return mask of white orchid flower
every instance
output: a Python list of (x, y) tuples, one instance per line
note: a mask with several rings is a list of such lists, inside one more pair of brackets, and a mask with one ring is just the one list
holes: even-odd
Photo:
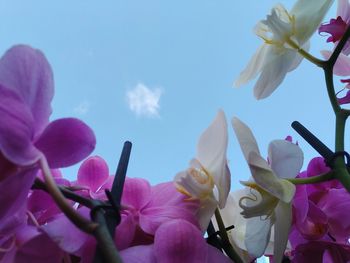
[(218, 205), (222, 209), (225, 205), (230, 188), (230, 172), (228, 168), (226, 155), (228, 139), (227, 130), (227, 123), (224, 113), (220, 110), (212, 124), (208, 127), (200, 137), (197, 147), (197, 153), (195, 158), (190, 162), (190, 166), (188, 169), (177, 174), (174, 179), (175, 184), (178, 190), (183, 193), (192, 198), (200, 200), (201, 203), (199, 213), (199, 219), (202, 230), (205, 230), (208, 226), (210, 219)]
[(255, 138), (248, 126), (247, 126), (237, 118), (233, 118), (232, 124), (244, 155), (250, 168), (253, 180), (240, 182), (251, 189), (246, 191), (247, 195), (240, 198), (239, 204), (243, 211), (240, 213), (247, 219), (245, 230), (245, 246), (248, 252), (255, 257), (259, 257), (263, 255), (270, 239), (271, 229), (274, 225), (274, 262), (281, 262), (288, 241), (288, 237), (292, 219), (291, 210), (292, 206), (291, 204), (295, 191), (295, 186), (286, 179), (296, 177), (302, 167), (303, 161), (303, 153), (298, 146), (286, 140), (274, 140), (269, 144), (268, 157), (269, 163), (261, 156)]
[(265, 43), (261, 46), (252, 58), (245, 69), (241, 73), (234, 85), (239, 86), (254, 78), (260, 73), (260, 76), (254, 87), (254, 94), (257, 99), (262, 99), (267, 97), (281, 84), (287, 73), (295, 69), (301, 62), (303, 57), (297, 51), (302, 48), (306, 50), (310, 49), (308, 40), (317, 29), (326, 13), (332, 4), (334, 0), (299, 0), (289, 13), (282, 5), (275, 6), (265, 20), (260, 21), (255, 28), (255, 33), (263, 39)]

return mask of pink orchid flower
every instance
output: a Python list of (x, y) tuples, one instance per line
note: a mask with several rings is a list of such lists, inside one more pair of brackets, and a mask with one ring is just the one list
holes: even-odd
[(122, 219), (116, 230), (115, 237), (116, 244), (119, 249), (124, 249), (130, 246), (138, 244), (149, 244), (153, 242), (153, 237), (158, 227), (169, 220), (182, 219), (187, 221), (194, 225), (198, 226), (198, 222), (195, 216), (199, 206), (198, 202), (187, 200), (186, 196), (178, 192), (172, 182), (162, 183), (152, 187), (146, 180), (138, 178), (126, 178), (121, 202), (123, 209), (121, 212)]
[(84, 161), (79, 168), (77, 177), (77, 181), (73, 183), (74, 185), (82, 188), (81, 194), (86, 194), (90, 197), (96, 199), (106, 199), (106, 196), (104, 190), (112, 187), (114, 176), (109, 176), (109, 169), (107, 164), (105, 160), (98, 156), (91, 156)]
[(135, 263), (141, 262), (148, 263), (212, 263), (210, 262), (221, 263), (229, 263), (231, 260), (215, 248), (207, 244), (204, 239), (200, 230), (192, 224), (185, 220), (177, 219), (166, 222), (159, 227), (155, 233), (154, 244), (149, 245), (133, 246), (120, 252), (124, 262)]
[(72, 118), (61, 119), (49, 122), (49, 117), (51, 113), (51, 102), (54, 92), (53, 78), (51, 68), (45, 57), (40, 51), (27, 46), (15, 46), (6, 52), (0, 60), (0, 116), (1, 120), (0, 127), (0, 162), (1, 166), (0, 183), (0, 200), (1, 204), (0, 213), (0, 222), (24, 205), (29, 190), (38, 171), (38, 161), (45, 157), (51, 169), (69, 166), (83, 159), (95, 148), (95, 137), (91, 129), (80, 120)]

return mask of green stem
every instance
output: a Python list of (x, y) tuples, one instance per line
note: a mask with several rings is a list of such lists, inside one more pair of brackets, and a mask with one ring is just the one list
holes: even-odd
[(243, 263), (243, 261), (238, 254), (234, 249), (231, 244), (228, 237), (227, 233), (226, 228), (221, 217), (221, 215), (218, 209), (216, 209), (215, 212), (215, 216), (219, 229), (220, 236), (222, 240), (223, 244), (223, 248), (228, 257), (234, 261), (232, 262), (239, 263)]
[(328, 96), (334, 112), (336, 114), (341, 110), (340, 106), (339, 106), (335, 91), (334, 87), (333, 76), (333, 66), (327, 63), (328, 64), (324, 67), (324, 71), (326, 84)]
[[(100, 262), (111, 263), (121, 263), (123, 262), (119, 253), (111, 236), (107, 227), (107, 223), (105, 219), (104, 214), (101, 210), (99, 210), (95, 212), (93, 216), (94, 220), (98, 223), (98, 226), (93, 233), (97, 241), (98, 254), (97, 254), (100, 260)], [(102, 256), (102, 261), (100, 257), (100, 256)]]
[[(335, 148), (335, 152), (339, 152), (344, 151), (345, 126), (348, 115), (347, 113), (341, 110), (338, 112), (336, 112), (336, 129)], [(335, 176), (343, 185), (350, 193), (350, 176), (346, 166), (345, 161), (343, 157), (339, 157), (335, 159), (334, 164), (335, 169), (336, 173)]]
[(48, 191), (55, 202), (62, 211), (72, 223), (85, 232), (90, 234), (94, 232), (98, 225), (82, 216), (67, 202), (64, 196), (59, 189), (56, 184), (54, 180), (47, 162), (45, 157), (43, 157), (39, 160), (41, 169), (43, 173), (45, 179), (45, 183)]
[(311, 184), (323, 182), (335, 179), (335, 173), (332, 169), (332, 171), (316, 176), (309, 177), (305, 178), (289, 178), (285, 180), (287, 180), (292, 183), (296, 185), (301, 184)]
[(321, 60), (315, 57), (303, 49), (297, 44), (292, 40), (291, 39), (287, 39), (286, 43), (292, 47), (292, 48), (296, 49), (299, 54), (312, 63), (320, 67), (323, 67), (326, 62), (327, 61)]
[(338, 44), (335, 48), (331, 56), (327, 62), (326, 64), (333, 68), (340, 54), (344, 47), (350, 36), (350, 26), (348, 26), (344, 34)]

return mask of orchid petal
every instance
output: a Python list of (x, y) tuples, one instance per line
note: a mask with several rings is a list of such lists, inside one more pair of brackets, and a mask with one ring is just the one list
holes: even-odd
[[(297, 55), (291, 60), (291, 66), (290, 64), (288, 72), (290, 72), (294, 70), (299, 66), (302, 61), (304, 57), (299, 54), (295, 54)], [(310, 48), (310, 41), (308, 41), (301, 47), (304, 51), (308, 52)]]
[(240, 120), (238, 118), (234, 117), (232, 120), (232, 125), (242, 151), (246, 160), (248, 161), (248, 157), (250, 152), (255, 152), (259, 154), (260, 154), (256, 139), (255, 138), (252, 132), (248, 126)]
[(151, 198), (148, 204), (147, 203), (147, 207), (168, 206), (168, 205), (182, 207), (190, 210), (194, 212), (198, 210), (199, 202), (194, 200), (192, 201), (188, 200), (188, 196), (185, 195), (179, 192), (176, 188), (173, 182), (164, 182), (166, 183), (161, 183), (156, 185), (152, 187), (151, 192)]
[(149, 182), (144, 179), (140, 178), (126, 178), (124, 185), (124, 188), (122, 198), (122, 204), (125, 205), (129, 205), (133, 206), (136, 210), (140, 210), (141, 209), (149, 202), (151, 194), (151, 187), (149, 183)]
[[(241, 198), (247, 195), (247, 188), (239, 190), (230, 193), (227, 199), (226, 206), (222, 209), (220, 209), (220, 213), (225, 226), (229, 226), (233, 225), (235, 227), (228, 232), (229, 236), (235, 245), (242, 249), (247, 250), (244, 243), (246, 228), (246, 220), (240, 213), (242, 212), (242, 208), (239, 207), (238, 203)], [(215, 226), (216, 220), (213, 216), (213, 222)]]
[(51, 108), (50, 104), (54, 93), (53, 75), (49, 64), (44, 55), (41, 51), (32, 48), (28, 46), (20, 45), (13, 47), (7, 51), (0, 61), (0, 83), (13, 91), (17, 92), (25, 103), (29, 107), (34, 119), (35, 131), (34, 137), (36, 138), (43, 130), (47, 124), (51, 113)]
[[(77, 252), (87, 241), (91, 237), (86, 233), (77, 228), (67, 217), (61, 214), (55, 220), (45, 224), (42, 228), (59, 247), (63, 250), (69, 253), (73, 254)], [(81, 208), (77, 211), (89, 215), (87, 208)]]
[(179, 219), (170, 221), (163, 224), (159, 227), (155, 235), (154, 246), (155, 255), (157, 262), (176, 263), (180, 262), (187, 263), (200, 263), (207, 262), (207, 245), (205, 241), (202, 236), (201, 232), (193, 225), (184, 220)]
[(273, 140), (269, 145), (269, 149), (268, 149), (270, 165), (275, 174), (280, 178), (295, 178), (299, 172), (302, 166), (303, 162), (303, 153), (299, 146), (285, 140)]
[(77, 184), (81, 185), (82, 186), (88, 186), (91, 192), (96, 192), (108, 178), (109, 176), (109, 171), (108, 166), (104, 159), (98, 156), (92, 156), (85, 160), (81, 165), (78, 171), (77, 180)]
[(137, 222), (134, 221), (134, 217), (131, 213), (127, 213), (125, 214), (121, 214), (121, 221), (119, 225), (117, 226), (114, 237), (115, 243), (118, 249), (121, 250), (128, 248), (131, 244), (134, 238), (135, 233), (137, 225)]
[(270, 218), (263, 219), (263, 220), (259, 217), (255, 217), (247, 219), (246, 231), (245, 236), (245, 245), (249, 254), (255, 257), (259, 257), (263, 255), (270, 239), (270, 230), (273, 223), (272, 219)]
[(0, 126), (0, 150), (5, 157), (5, 158), (18, 165), (23, 166), (31, 165), (38, 161), (41, 156), (41, 154), (33, 145), (32, 141), (34, 133), (33, 127), (34, 125), (34, 121), (29, 109), (18, 95), (18, 94), (1, 85), (0, 86), (0, 117), (1, 121)]
[[(23, 233), (17, 233), (17, 237), (19, 240), (21, 236), (29, 235), (21, 242), (16, 254), (14, 262), (19, 263), (27, 263), (29, 258), (31, 262), (41, 263), (48, 263), (46, 262), (58, 263), (62, 262), (63, 255), (63, 251), (59, 249), (59, 247), (44, 233), (39, 232), (36, 228), (27, 226), (21, 231)], [(28, 231), (30, 233), (24, 233)]]
[(134, 246), (121, 251), (120, 254), (123, 260), (123, 262), (134, 263), (152, 263), (156, 262), (156, 259), (154, 255), (154, 250), (153, 245), (141, 245), (139, 246)]
[(50, 168), (66, 167), (74, 164), (80, 161), (89, 155), (95, 147), (96, 141), (93, 131), (83, 122), (74, 118), (65, 118), (63, 119), (59, 119), (52, 122), (48, 125), (36, 143), (35, 142), (36, 147), (42, 151), (48, 161)]
[[(160, 226), (166, 222), (171, 221), (176, 219), (180, 219), (185, 220), (193, 225), (197, 225), (198, 221), (194, 214), (186, 209), (180, 207), (174, 206), (165, 206), (161, 207), (152, 207), (146, 208), (142, 210), (139, 216), (139, 223), (143, 231), (149, 234), (153, 235)], [(199, 225), (198, 228), (199, 230)]]
[(286, 75), (290, 70), (290, 68), (295, 67), (295, 60), (297, 55), (294, 51), (290, 50), (286, 50), (284, 54), (278, 56), (271, 62), (267, 63), (261, 73), (261, 74), (254, 87), (254, 95), (257, 100), (262, 99), (267, 97), (272, 94), (281, 83), (284, 79)]
[(229, 259), (229, 257), (225, 256), (221, 251), (214, 247), (210, 245), (207, 246), (208, 253), (208, 257), (206, 262), (209, 263), (215, 262), (216, 263), (232, 263), (232, 260)]
[(337, 11), (337, 16), (340, 16), (344, 21), (348, 23), (349, 22), (350, 10), (350, 5), (348, 0), (338, 0)]
[(292, 221), (292, 207), (290, 203), (279, 202), (276, 208), (275, 209), (275, 215), (276, 219), (274, 227), (275, 227), (274, 236), (274, 261), (277, 262), (282, 262), (282, 260), (288, 241), (288, 237)]
[(271, 51), (271, 46), (263, 44), (259, 48), (253, 56), (246, 67), (240, 74), (234, 85), (238, 87), (246, 83), (250, 80), (254, 79), (262, 70), (264, 67), (266, 63), (266, 59), (269, 55)]
[[(338, 76), (349, 76), (350, 74), (350, 58), (344, 54), (342, 53), (340, 53), (337, 59), (333, 69), (333, 73)], [(322, 56), (326, 59), (329, 59), (331, 56), (333, 52), (331, 51), (326, 50), (322, 50), (321, 52)]]
[(249, 155), (249, 161), (248, 159), (250, 169), (253, 177), (256, 183), (263, 189), (279, 199), (285, 202), (290, 202), (294, 196), (295, 190), (295, 185), (286, 180), (278, 179), (278, 178), (269, 167), (266, 162), (261, 156), (254, 152)]
[(31, 187), (34, 181), (36, 173), (36, 169), (32, 170), (26, 170), (12, 176), (10, 176), (0, 182), (0, 205), (1, 203), (0, 210), (0, 226), (2, 226), (2, 220), (6, 220), (7, 217), (14, 214), (25, 206), (28, 194)]
[(298, 0), (292, 9), (290, 15), (295, 15), (295, 35), (300, 45), (302, 45), (309, 39), (319, 26), (322, 20), (332, 4), (333, 4), (333, 0)]
[(213, 177), (215, 184), (218, 188), (219, 192), (219, 203), (221, 207), (223, 207), (230, 189), (230, 174), (228, 168), (226, 167), (227, 161), (226, 155), (228, 139), (227, 130), (227, 122), (224, 113), (221, 109), (212, 123), (203, 133), (200, 137), (197, 147), (197, 159), (201, 164)]

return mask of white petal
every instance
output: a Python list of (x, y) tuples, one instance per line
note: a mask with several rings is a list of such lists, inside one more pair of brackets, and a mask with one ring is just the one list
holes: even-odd
[(303, 164), (303, 153), (299, 146), (295, 144), (285, 140), (275, 140), (269, 143), (268, 154), (270, 162), (270, 166), (276, 175), (281, 178), (295, 178), (298, 174)]
[[(290, 72), (297, 68), (300, 64), (302, 61), (304, 57), (302, 56), (298, 53), (296, 53), (295, 56), (293, 55), (291, 55), (291, 63), (292, 62), (289, 68), (288, 72)], [(309, 51), (310, 47), (310, 41), (307, 41), (302, 47), (303, 50), (305, 51)], [(294, 56), (295, 57), (293, 59), (292, 56)]]
[(248, 156), (250, 152), (255, 152), (259, 154), (259, 149), (255, 138), (252, 132), (248, 126), (236, 117), (235, 116), (232, 120), (232, 125), (237, 138), (244, 156), (247, 161), (248, 161)]
[(273, 223), (271, 217), (266, 219), (262, 219), (259, 217), (255, 217), (253, 218), (247, 219), (246, 231), (245, 238), (245, 245), (249, 254), (256, 257), (259, 257), (263, 255), (270, 239), (270, 233), (271, 227)]
[(295, 32), (298, 42), (302, 45), (309, 39), (319, 26), (325, 15), (335, 0), (298, 0), (292, 9), (290, 14), (295, 16)]
[(227, 130), (227, 124), (224, 112), (220, 110), (212, 124), (207, 128), (201, 136), (198, 143), (197, 148), (197, 159), (201, 164), (209, 173), (213, 178), (219, 192), (219, 202), (221, 207), (223, 207), (225, 203), (228, 194), (230, 190), (230, 174), (229, 170), (227, 166), (227, 159), (226, 155), (228, 139)]
[[(350, 74), (350, 58), (344, 54), (342, 53), (340, 53), (338, 58), (335, 64), (333, 69), (333, 73), (338, 76), (349, 76)], [(326, 50), (322, 50), (321, 52), (322, 56), (326, 59), (329, 59), (333, 52), (331, 51)]]
[(220, 211), (221, 216), (226, 227), (234, 225), (234, 229), (230, 230), (229, 235), (236, 245), (242, 249), (246, 250), (244, 242), (245, 237), (246, 221), (240, 213), (243, 210), (238, 206), (239, 201), (243, 196), (247, 195), (247, 189), (240, 189), (242, 190), (235, 191), (230, 193), (227, 199), (226, 206), (222, 209)]
[(260, 73), (264, 66), (266, 62), (266, 58), (268, 58), (271, 47), (266, 44), (262, 44), (253, 56), (249, 62), (247, 66), (240, 74), (238, 78), (235, 82), (234, 84), (237, 88), (238, 87), (248, 82), (248, 81), (253, 79)]
[(278, 263), (282, 261), (284, 253), (285, 250), (288, 242), (288, 238), (292, 220), (292, 205), (287, 203), (281, 202), (280, 201), (275, 210), (275, 214), (276, 220), (274, 227), (274, 262)]
[(204, 233), (207, 229), (210, 221), (217, 207), (217, 203), (215, 199), (211, 199), (209, 198), (202, 202), (201, 202), (199, 210), (197, 212), (197, 216), (199, 220), (199, 224), (201, 229), (203, 232)]
[[(262, 99), (267, 97), (272, 94), (272, 93), (282, 82), (287, 74), (294, 63), (295, 56), (297, 55), (295, 51), (291, 50), (286, 50), (284, 54), (281, 54), (277, 56), (267, 64), (265, 66), (261, 74), (254, 87), (254, 96), (258, 99)], [(276, 51), (276, 53), (280, 51)]]
[(293, 197), (295, 193), (295, 185), (286, 180), (279, 179), (269, 167), (266, 162), (261, 156), (254, 152), (249, 154), (249, 158), (248, 163), (253, 177), (255, 181), (262, 189), (266, 191), (272, 195), (285, 202), (290, 202)]

